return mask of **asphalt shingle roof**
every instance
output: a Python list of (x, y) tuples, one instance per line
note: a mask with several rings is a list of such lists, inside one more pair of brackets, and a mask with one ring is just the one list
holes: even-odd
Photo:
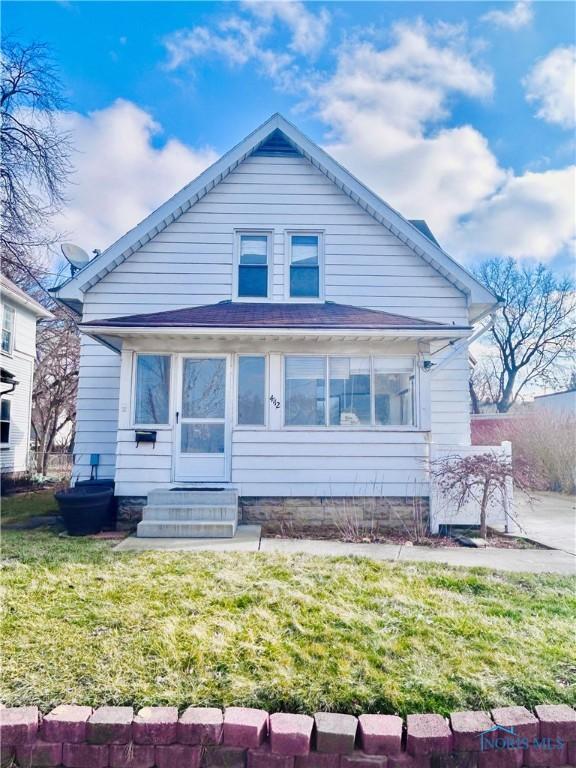
[(318, 303), (260, 303), (223, 301), (216, 304), (152, 313), (116, 317), (84, 323), (85, 327), (94, 326), (116, 328), (128, 327), (151, 328), (187, 327), (192, 328), (291, 328), (377, 329), (444, 329), (457, 327), (412, 317), (330, 302)]

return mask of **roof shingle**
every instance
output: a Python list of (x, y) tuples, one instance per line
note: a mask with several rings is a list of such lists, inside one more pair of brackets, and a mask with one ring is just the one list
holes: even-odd
[[(317, 303), (267, 303), (233, 302), (228, 300), (213, 304), (153, 313), (117, 317), (83, 323), (84, 327), (94, 326), (116, 328), (128, 327), (147, 328), (187, 327), (192, 328), (281, 328), (386, 329), (444, 329), (457, 327), (412, 317), (331, 302)], [(457, 326), (464, 329), (468, 326)]]

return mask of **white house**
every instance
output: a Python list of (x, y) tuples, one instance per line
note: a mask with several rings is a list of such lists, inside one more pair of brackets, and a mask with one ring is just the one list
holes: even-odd
[(90, 462), (99, 461), (99, 477), (114, 478), (123, 524), (136, 520), (147, 503), (140, 535), (214, 533), (215, 527), (196, 525), (202, 517), (195, 504), (202, 501), (211, 520), (219, 517), (210, 505), (227, 507), (239, 500), (240, 520), (264, 523), (268, 529), (290, 526), (327, 526), (350, 511), (385, 525), (404, 525), (417, 508), (427, 515), (429, 494), (428, 462), (434, 450), (469, 446), (468, 340), (498, 306), (497, 299), (441, 248), (424, 222), (406, 220), (277, 113), (177, 194), (54, 291), (57, 299), (81, 313), (83, 335), (75, 452), (75, 479), (90, 476)]
[(36, 357), (36, 325), (39, 320), (49, 318), (53, 315), (6, 277), (0, 276), (0, 287), (2, 306), (1, 365), (1, 419), (0, 464), (3, 481), (18, 479), (28, 471), (28, 455), (30, 440), (32, 395), (34, 366)]
[(555, 392), (547, 394), (535, 396), (533, 402), (534, 409), (540, 412), (545, 411), (551, 411), (558, 415), (565, 415), (566, 418), (576, 418), (576, 390), (564, 390), (566, 391)]

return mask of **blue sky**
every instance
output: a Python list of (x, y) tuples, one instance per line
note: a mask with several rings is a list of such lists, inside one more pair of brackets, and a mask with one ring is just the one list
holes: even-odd
[(573, 199), (574, 128), (573, 79), (575, 4), (567, 2), (417, 2), (275, 2), (4, 2), (3, 33), (26, 40), (44, 40), (53, 50), (65, 86), (70, 112), (59, 117), (75, 138), (77, 173), (68, 205), (57, 225), (88, 247), (104, 247), (274, 112), (280, 111), (407, 216), (426, 218), (454, 256), (470, 263), (495, 253), (545, 260), (561, 272), (572, 266), (574, 230)]

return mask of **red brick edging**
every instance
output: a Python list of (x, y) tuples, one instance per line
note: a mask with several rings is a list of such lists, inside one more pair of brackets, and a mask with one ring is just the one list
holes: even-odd
[(135, 715), (132, 707), (101, 707), (95, 710), (87, 706), (61, 705), (43, 717), (37, 707), (0, 708), (1, 766), (87, 768), (503, 768), (576, 766), (576, 712), (567, 705), (539, 705), (533, 713), (523, 707), (507, 707), (484, 711), (452, 713), (448, 719), (436, 714), (409, 714), (405, 722), (396, 715), (365, 714), (358, 717), (334, 713), (318, 713), (313, 717), (300, 714), (278, 713), (270, 715), (263, 710), (235, 707), (225, 709), (188, 707), (179, 717), (177, 707), (145, 707)]

